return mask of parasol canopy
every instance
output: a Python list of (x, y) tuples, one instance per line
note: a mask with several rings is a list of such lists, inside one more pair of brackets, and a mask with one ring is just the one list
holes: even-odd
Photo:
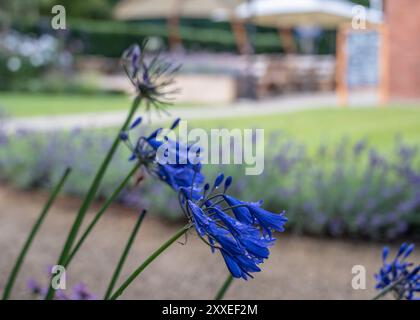
[[(253, 0), (249, 5), (245, 3), (239, 5), (236, 11), (236, 15), (243, 19), (248, 19), (252, 18), (254, 23), (261, 25), (282, 27), (285, 28), (291, 28), (299, 26), (319, 26), (325, 28), (337, 28), (341, 23), (351, 22), (360, 11), (358, 11), (361, 7), (347, 0), (295, 0), (291, 1), (279, 0)], [(382, 23), (382, 11), (365, 8), (366, 18), (367, 22), (377, 24)]]
[(134, 20), (160, 18), (169, 18), (175, 16), (190, 18), (204, 18), (220, 20), (227, 20), (233, 15), (235, 10), (238, 5), (244, 2), (244, 0), (122, 0), (117, 6), (115, 12), (116, 18), (123, 20)]

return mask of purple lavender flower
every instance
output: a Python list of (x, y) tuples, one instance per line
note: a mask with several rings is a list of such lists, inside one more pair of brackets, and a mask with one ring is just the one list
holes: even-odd
[(356, 157), (358, 156), (365, 150), (366, 146), (366, 139), (361, 139), (363, 140), (360, 140), (355, 144), (353, 148), (353, 152)]
[[(56, 300), (95, 300), (98, 298), (88, 290), (87, 286), (83, 283), (80, 283), (73, 286), (71, 296), (68, 296), (65, 292), (65, 290), (60, 289), (56, 290)], [(42, 286), (40, 283), (33, 279), (27, 281), (27, 286), (31, 294), (37, 297), (44, 298), (48, 291), (48, 286)]]
[(89, 291), (84, 283), (78, 283), (80, 284), (76, 284), (72, 289), (72, 300), (97, 300), (97, 297), (90, 292)]
[(385, 160), (380, 156), (376, 150), (372, 149), (371, 149), (369, 153), (370, 163), (371, 168), (375, 168), (381, 166), (385, 164)]
[(324, 158), (326, 155), (328, 150), (327, 149), (327, 145), (324, 143), (322, 143), (318, 148), (317, 154), (320, 158)]
[(27, 282), (27, 287), (32, 295), (37, 296), (43, 296), (46, 294), (47, 290), (40, 285), (35, 279), (29, 279)]

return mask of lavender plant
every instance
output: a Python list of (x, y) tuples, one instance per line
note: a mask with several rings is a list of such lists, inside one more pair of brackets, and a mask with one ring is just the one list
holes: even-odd
[[(56, 300), (97, 300), (97, 296), (91, 293), (87, 287), (85, 283), (80, 282), (73, 286), (71, 290), (71, 294), (69, 296), (64, 290), (58, 289), (56, 293)], [(27, 282), (27, 287), (31, 296), (37, 299), (44, 299), (48, 292), (48, 286), (44, 286), (35, 279), (29, 279)], [(51, 270), (48, 270), (48, 276), (51, 277)]]
[[(419, 194), (420, 158), (418, 154), (418, 146), (405, 143), (401, 138), (396, 139), (393, 149), (387, 153), (371, 147), (366, 139), (354, 142), (343, 142), (327, 146), (321, 145), (315, 154), (306, 150), (305, 146), (293, 140), (284, 134), (273, 134), (268, 142), (274, 151), (266, 156), (265, 170), (260, 178), (243, 177), (244, 168), (240, 166), (223, 166), (223, 171), (234, 178), (236, 182), (231, 188), (231, 194), (238, 198), (264, 198), (267, 209), (284, 208), (294, 214), (289, 216), (288, 230), (293, 232), (336, 237), (346, 237), (378, 239), (395, 239), (399, 237), (415, 235), (420, 227), (420, 199)], [(94, 177), (96, 164), (113, 142), (108, 131), (74, 130), (68, 133), (40, 134), (19, 131), (12, 139), (3, 133), (3, 143), (0, 149), (0, 180), (13, 184), (20, 188), (51, 188), (58, 181), (63, 164), (75, 168), (63, 189), (64, 193), (82, 197), (87, 191), (86, 179)], [(154, 213), (172, 220), (183, 219), (181, 211), (167, 211), (168, 204), (172, 207), (177, 206), (177, 196), (167, 184), (158, 184), (146, 177), (139, 186), (126, 184), (116, 198), (120, 203), (137, 210), (147, 207)], [(120, 172), (130, 172), (133, 163), (126, 160), (131, 156), (130, 149), (120, 148), (98, 190), (96, 199), (108, 199), (116, 188), (124, 179)], [(148, 124), (143, 124), (128, 132), (131, 140), (136, 141), (139, 136), (147, 137)], [(202, 174), (215, 177), (220, 169), (212, 166), (203, 166)], [(152, 195), (157, 193), (163, 196), (151, 202)], [(137, 170), (132, 176), (143, 177)]]

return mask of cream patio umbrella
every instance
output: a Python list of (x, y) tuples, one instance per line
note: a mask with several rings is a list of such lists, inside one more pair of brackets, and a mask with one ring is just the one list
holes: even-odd
[[(238, 6), (235, 12), (236, 16), (240, 19), (252, 20), (253, 23), (264, 26), (277, 27), (284, 42), (286, 52), (293, 52), (295, 49), (292, 32), (292, 28), (297, 27), (310, 27), (335, 28), (346, 22), (351, 22), (357, 13), (357, 5), (347, 0), (252, 0), (250, 3), (242, 4)], [(365, 10), (367, 23), (378, 24), (382, 22), (382, 12), (378, 10), (374, 10), (366, 8)]]
[[(317, 26), (325, 28), (336, 28), (343, 23), (352, 21), (356, 14), (356, 4), (346, 0), (295, 0), (291, 1), (281, 0), (253, 0), (250, 6), (243, 4), (238, 7), (236, 11), (237, 16), (243, 19), (248, 19), (252, 17), (253, 22), (260, 25), (273, 26), (288, 28), (292, 28), (298, 26)], [(380, 24), (382, 21), (382, 11), (365, 8), (367, 22), (374, 24)]]
[(168, 22), (170, 46), (173, 48), (180, 44), (179, 20), (181, 17), (192, 18), (203, 18), (217, 20), (231, 20), (232, 26), (239, 47), (242, 47), (244, 39), (244, 30), (239, 23), (234, 17), (235, 8), (245, 0), (123, 0), (116, 5), (115, 14), (116, 18), (122, 20), (134, 20), (160, 18), (166, 18)]
[(115, 16), (120, 19), (127, 20), (169, 17), (175, 15), (179, 15), (183, 17), (195, 18), (228, 19), (234, 11), (238, 5), (245, 1), (241, 0), (123, 0), (118, 3), (115, 10)]

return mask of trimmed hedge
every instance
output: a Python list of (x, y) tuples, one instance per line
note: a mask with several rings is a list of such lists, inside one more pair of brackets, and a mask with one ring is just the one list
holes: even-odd
[[(85, 46), (82, 53), (117, 57), (130, 45), (135, 42), (139, 42), (148, 37), (160, 37), (168, 47), (168, 29), (164, 20), (159, 20), (139, 22), (133, 22), (75, 19), (68, 19), (68, 31), (66, 35), (66, 41), (81, 40)], [(230, 24), (226, 22), (193, 21), (183, 20), (180, 29), (183, 45), (188, 50), (202, 50), (218, 52), (236, 52), (237, 48), (234, 35), (231, 30)], [(258, 27), (252, 37), (256, 53), (274, 53), (282, 52), (281, 38), (276, 30), (272, 28)], [(325, 31), (318, 43), (318, 54), (330, 54), (335, 52), (335, 31)], [(24, 27), (23, 31), (42, 33), (52, 31), (43, 27), (48, 23), (47, 19), (37, 26), (32, 25)]]

